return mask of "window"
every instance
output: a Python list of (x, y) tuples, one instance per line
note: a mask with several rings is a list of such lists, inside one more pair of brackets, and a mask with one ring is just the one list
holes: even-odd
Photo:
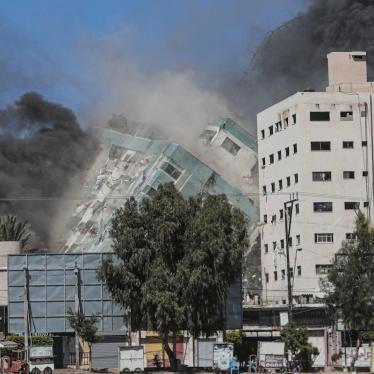
[(310, 121), (330, 121), (330, 112), (323, 111), (320, 111), (316, 112), (310, 112)]
[(289, 147), (286, 147), (285, 150), (285, 156), (288, 157), (290, 153)]
[(284, 239), (281, 239), (280, 241), (280, 245), (281, 249), (284, 249), (284, 243), (285, 245)]
[(365, 208), (369, 207), (369, 202), (367, 201), (365, 201), (363, 205)]
[(163, 170), (175, 180), (176, 180), (180, 177), (181, 173), (180, 171), (171, 164), (168, 162), (164, 162), (161, 167), (162, 171)]
[(281, 151), (279, 151), (277, 152), (278, 156), (278, 161), (282, 159), (282, 155)]
[(265, 277), (266, 283), (269, 283), (269, 274), (267, 273), (265, 273)]
[(154, 187), (150, 186), (147, 186), (145, 190), (145, 194), (149, 197), (152, 198), (156, 195), (157, 191)]
[(285, 269), (282, 269), (281, 272), (281, 279), (284, 280), (285, 280)]
[(272, 164), (274, 163), (274, 154), (272, 154), (269, 156), (270, 164)]
[(296, 154), (297, 152), (297, 144), (294, 144), (293, 147), (293, 153)]
[(282, 303), (283, 305), (287, 304), (287, 303), (286, 299), (282, 299)]
[(330, 151), (331, 149), (331, 143), (327, 141), (313, 141), (315, 142), (311, 142), (311, 151)]
[(277, 247), (277, 245), (276, 241), (274, 241), (272, 242), (273, 250), (274, 251), (275, 251)]
[(271, 223), (275, 224), (276, 222), (276, 215), (272, 215)]
[(294, 126), (296, 123), (296, 117), (297, 119), (296, 114), (293, 114), (292, 117)]
[(264, 158), (262, 158), (262, 167), (264, 168), (266, 164), (266, 159)]
[(289, 272), (290, 278), (293, 278), (293, 268), (289, 268)]
[(312, 172), (312, 180), (318, 182), (322, 181), (323, 182), (328, 181), (332, 181), (331, 172), (327, 171), (320, 171), (318, 172)]
[(271, 183), (271, 192), (274, 193), (275, 191), (275, 183), (273, 183), (275, 182)]
[(297, 246), (298, 245), (300, 245), (301, 241), (301, 237), (299, 233), (298, 235), (296, 235)]
[(332, 265), (330, 264), (324, 264), (322, 265), (316, 265), (316, 274), (321, 275), (328, 274), (331, 269), (332, 269)]
[(359, 208), (360, 203), (358, 202), (345, 202), (344, 204), (345, 210), (358, 210)]
[(283, 188), (283, 181), (281, 180), (278, 181), (279, 186), (279, 190), (282, 190)]
[(353, 171), (343, 171), (343, 179), (354, 179), (355, 177), (355, 172)]
[(291, 180), (289, 176), (286, 178), (286, 183), (288, 188), (291, 184)]
[(288, 127), (289, 124), (289, 120), (287, 116), (286, 118), (284, 118), (285, 127)]
[(268, 253), (268, 244), (264, 244), (264, 252), (267, 253)]
[(353, 119), (353, 112), (351, 111), (341, 111), (340, 114), (340, 120), (343, 121), (352, 121)]
[(362, 117), (366, 117), (366, 110), (364, 110), (360, 112), (360, 116)]
[(267, 188), (265, 184), (262, 188), (263, 194), (264, 195), (268, 194), (267, 193)]
[(296, 185), (299, 181), (298, 173), (295, 173), (294, 176), (294, 182)]
[(264, 139), (265, 137), (265, 130), (261, 130), (261, 139)]
[(357, 238), (357, 233), (346, 233), (346, 240), (356, 240)]
[(263, 216), (263, 220), (266, 225), (267, 222), (267, 215), (266, 214)]
[(367, 177), (368, 175), (368, 171), (363, 171), (363, 174), (362, 172), (363, 177)]
[(301, 276), (302, 272), (301, 269), (301, 265), (298, 265), (297, 268), (297, 275), (300, 276)]
[(279, 219), (282, 220), (283, 220), (284, 215), (283, 214), (283, 209), (280, 209), (279, 212), (279, 217), (280, 215)]
[(333, 233), (318, 233), (314, 234), (315, 238), (315, 243), (333, 243)]
[(235, 156), (239, 151), (240, 150), (240, 146), (233, 142), (230, 138), (226, 137), (226, 138), (222, 144), (222, 147)]
[(362, 141), (362, 146), (364, 146), (362, 147), (367, 146), (367, 141)]
[(289, 239), (289, 247), (292, 247), (292, 237), (287, 238)]
[(277, 271), (274, 271), (274, 281), (277, 281), (278, 280), (278, 276)]
[(343, 149), (353, 149), (354, 147), (354, 142), (352, 141), (343, 141)]
[(314, 202), (313, 205), (314, 212), (332, 212), (333, 208), (333, 203), (331, 202)]
[(269, 136), (273, 135), (274, 130), (273, 126), (270, 126), (269, 129)]
[(296, 203), (295, 206), (295, 214), (299, 214), (299, 203)]
[(211, 130), (207, 129), (202, 133), (200, 137), (204, 142), (206, 144), (210, 144), (212, 140), (217, 133), (216, 131)]

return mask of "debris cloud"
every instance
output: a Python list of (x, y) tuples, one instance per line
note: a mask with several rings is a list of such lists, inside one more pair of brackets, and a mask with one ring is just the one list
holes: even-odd
[[(89, 166), (94, 159), (97, 148), (96, 142), (91, 134), (81, 129), (73, 112), (69, 109), (58, 104), (47, 101), (39, 94), (35, 92), (25, 93), (13, 104), (0, 111), (0, 199), (0, 215), (7, 214), (13, 214), (29, 221), (34, 232), (34, 241), (38, 246), (45, 247), (50, 245), (52, 226), (57, 213), (60, 209), (64, 209), (64, 204), (59, 200), (70, 187), (72, 182)], [(43, 200), (50, 197), (57, 198), (52, 200)]]

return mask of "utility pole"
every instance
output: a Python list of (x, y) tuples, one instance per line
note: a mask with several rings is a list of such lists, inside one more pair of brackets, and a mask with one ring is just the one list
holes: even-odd
[(25, 360), (27, 365), (28, 365), (29, 359), (29, 291), (29, 280), (28, 269), (26, 265), (25, 264), (23, 268), (24, 274), (24, 340)]
[(295, 202), (298, 201), (298, 196), (293, 193), (289, 200), (284, 203), (285, 228), (286, 253), (287, 271), (287, 278), (288, 300), (288, 321), (291, 325), (293, 318), (293, 298), (292, 294), (293, 292), (292, 288), (291, 275), (290, 261), (289, 244), (290, 234), (292, 221), (293, 207)]
[[(80, 284), (79, 269), (77, 265), (77, 263), (75, 263), (74, 271), (75, 279), (75, 312), (77, 316), (80, 311)], [(75, 332), (75, 362), (76, 370), (80, 369), (79, 368), (80, 360), (79, 337), (76, 331)]]

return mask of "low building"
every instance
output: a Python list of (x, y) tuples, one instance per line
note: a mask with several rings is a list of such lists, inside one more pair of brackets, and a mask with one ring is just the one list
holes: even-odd
[(7, 333), (7, 326), (8, 304), (8, 283), (7, 270), (8, 256), (10, 255), (19, 254), (21, 251), (21, 246), (19, 242), (9, 241), (0, 241), (0, 341)]

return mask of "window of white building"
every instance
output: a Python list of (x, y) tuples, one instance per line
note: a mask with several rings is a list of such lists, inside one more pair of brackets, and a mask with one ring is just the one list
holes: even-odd
[(318, 264), (320, 265), (316, 265), (316, 273), (317, 275), (321, 275), (328, 274), (331, 269), (332, 269), (332, 265), (330, 264)]
[(341, 111), (340, 114), (340, 120), (343, 121), (353, 121), (353, 112), (351, 111)]
[(311, 143), (311, 151), (330, 151), (331, 149), (331, 142), (327, 141), (314, 141), (312, 142)]
[(310, 121), (314, 122), (315, 121), (330, 121), (330, 112), (326, 111), (319, 111), (315, 112), (310, 112)]
[(354, 147), (354, 142), (352, 141), (343, 141), (343, 149), (353, 149)]
[(333, 243), (333, 233), (315, 233), (315, 243)]
[(231, 138), (226, 137), (223, 143), (222, 142), (222, 147), (235, 156), (239, 151), (241, 147), (230, 139)]
[(175, 180), (176, 180), (180, 177), (181, 173), (181, 171), (179, 170), (170, 163), (169, 162), (165, 162), (161, 165), (161, 169), (164, 171)]
[(313, 208), (314, 212), (332, 212), (333, 210), (333, 203), (331, 202), (314, 202), (313, 204)]
[(353, 171), (343, 171), (343, 179), (354, 179), (355, 177), (355, 172)]
[(344, 204), (345, 210), (358, 210), (360, 205), (360, 203), (358, 202), (345, 202)]
[(329, 171), (319, 171), (317, 172), (312, 172), (312, 180), (318, 182), (330, 182), (332, 179), (331, 175), (333, 174)]

